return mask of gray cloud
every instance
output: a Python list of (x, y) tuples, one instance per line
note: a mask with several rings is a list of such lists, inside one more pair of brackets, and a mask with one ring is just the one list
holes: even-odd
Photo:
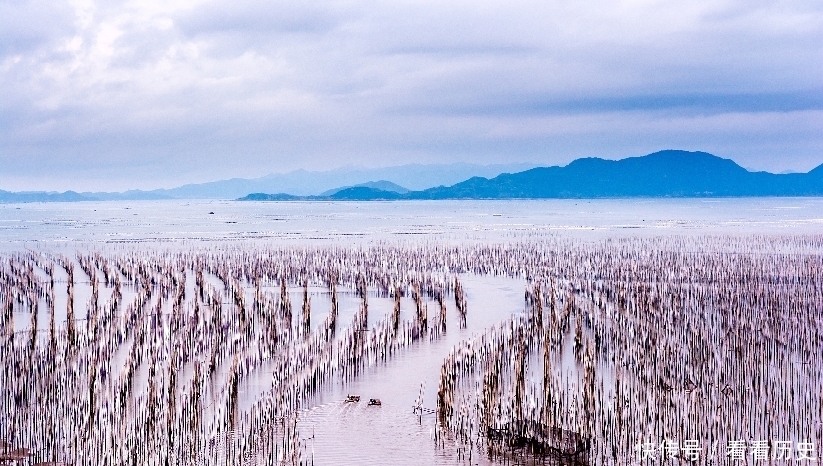
[(530, 162), (559, 165), (579, 156), (626, 157), (669, 147), (711, 151), (757, 170), (807, 170), (823, 161), (823, 6), (801, 1), (590, 2), (528, 1), (492, 2), (257, 2), (175, 1), (109, 2), (77, 0), (66, 2), (11, 1), (0, 5), (0, 189), (116, 189), (161, 187), (233, 176), (255, 176), (298, 168), (325, 169), (345, 165), (381, 166), (410, 162)]

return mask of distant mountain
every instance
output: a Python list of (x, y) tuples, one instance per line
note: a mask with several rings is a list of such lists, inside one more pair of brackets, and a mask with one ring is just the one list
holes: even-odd
[[(379, 168), (343, 168), (320, 172), (300, 170), (278, 174), (271, 174), (257, 179), (231, 179), (198, 184), (191, 184), (172, 189), (148, 191), (155, 194), (179, 199), (211, 198), (234, 199), (249, 193), (287, 193), (300, 196), (325, 195), (329, 191), (361, 185), (389, 191), (408, 190), (420, 190), (441, 185), (450, 185), (467, 179), (473, 176), (493, 177), (501, 173), (524, 170), (535, 166), (535, 164), (508, 164), (486, 165), (457, 163), (428, 165), (416, 164)], [(390, 183), (395, 186), (375, 184), (375, 186), (367, 183)]]
[(67, 191), (62, 193), (54, 192), (11, 192), (0, 190), (0, 202), (7, 203), (47, 202), (71, 202), (92, 200), (90, 198), (72, 191)]
[(150, 200), (173, 199), (234, 199), (249, 193), (288, 193), (295, 196), (327, 196), (348, 187), (363, 186), (405, 194), (409, 189), (420, 190), (441, 185), (450, 185), (474, 176), (492, 177), (502, 173), (528, 169), (536, 165), (525, 163), (484, 165), (461, 163), (449, 164), (410, 164), (399, 166), (376, 168), (349, 167), (326, 171), (314, 171), (298, 170), (286, 173), (273, 174), (253, 179), (238, 178), (195, 184), (189, 184), (170, 189), (144, 190), (131, 190), (123, 192), (37, 193), (12, 193), (0, 194), (0, 202), (37, 202), (83, 200)]
[[(540, 167), (516, 173), (504, 173), (493, 178), (475, 177), (456, 184), (397, 194), (396, 199), (501, 199), (660, 197), (730, 197), (753, 196), (823, 196), (823, 164), (808, 173), (775, 174), (764, 172), (750, 172), (732, 161), (703, 152), (667, 150), (640, 157), (633, 157), (615, 161), (596, 158), (577, 159), (565, 167)], [(389, 199), (382, 190), (367, 191), (362, 190), (349, 199)]]
[(332, 194), (329, 198), (333, 200), (395, 200), (403, 198), (403, 194), (397, 192), (373, 188), (365, 186), (357, 186), (344, 189)]
[(732, 161), (703, 152), (692, 152), (669, 150), (616, 161), (593, 158), (578, 159), (564, 167), (536, 168), (513, 174), (502, 174), (491, 179), (476, 177), (448, 187), (438, 187), (408, 194), (410, 198), (420, 199), (501, 198), (598, 198), (621, 197), (712, 197), (735, 196), (823, 196), (823, 165), (808, 173), (780, 174), (748, 171)]
[(238, 199), (240, 201), (283, 201), (296, 200), (313, 201), (366, 200), (397, 200), (402, 198), (403, 194), (393, 191), (383, 190), (366, 186), (356, 186), (335, 190), (331, 194), (315, 196), (295, 196), (281, 193), (277, 194), (253, 193)]
[(381, 180), (379, 181), (374, 181), (360, 184), (353, 186), (347, 186), (328, 190), (320, 194), (319, 196), (331, 196), (348, 188), (361, 187), (372, 188), (377, 190), (393, 192), (401, 194), (408, 193), (410, 190), (404, 187), (386, 180)]
[(418, 199), (501, 198), (593, 198), (616, 197), (708, 197), (741, 196), (812, 196), (823, 195), (823, 165), (806, 174), (775, 174), (764, 172), (750, 172), (731, 161), (703, 152), (692, 152), (670, 150), (616, 161), (593, 158), (578, 159), (564, 167), (536, 168), (515, 174), (503, 174), (491, 179), (476, 177), (448, 187), (433, 188), (413, 193), (409, 197)]
[(99, 200), (220, 199), (269, 200), (471, 199), (544, 198), (683, 197), (762, 196), (823, 196), (823, 164), (808, 173), (775, 174), (764, 172), (750, 172), (731, 161), (707, 153), (670, 150), (616, 161), (597, 158), (578, 159), (565, 166), (531, 168), (522, 164), (485, 166), (466, 164), (432, 165), (411, 165), (374, 169), (340, 169), (324, 172), (297, 171), (254, 179), (235, 179), (188, 185), (172, 189), (145, 191), (135, 190), (118, 193), (82, 192), (0, 192), (0, 202), (63, 202)]

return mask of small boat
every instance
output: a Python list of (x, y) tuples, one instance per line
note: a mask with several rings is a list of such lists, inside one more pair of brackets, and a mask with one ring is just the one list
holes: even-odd
[(369, 406), (381, 406), (382, 404), (381, 400), (379, 399), (371, 398), (368, 403)]
[(360, 400), (360, 396), (358, 395), (348, 395), (345, 401), (347, 403), (355, 402), (359, 402)]

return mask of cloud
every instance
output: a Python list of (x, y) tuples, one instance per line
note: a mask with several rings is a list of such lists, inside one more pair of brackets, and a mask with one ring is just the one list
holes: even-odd
[(16, 56), (33, 52), (66, 35), (71, 33), (72, 29), (71, 15), (72, 11), (66, 4), (56, 4), (46, 1), (32, 1), (11, 0), (0, 2), (0, 53), (3, 57)]
[(718, 1), (669, 2), (656, 0), (412, 2), (334, 1), (299, 2), (119, 1), (73, 0), (69, 2), (8, 1), (0, 4), (0, 181), (0, 188), (65, 186), (77, 189), (116, 189), (157, 187), (234, 176), (255, 176), (298, 168), (323, 169), (350, 164), (371, 165), (446, 161), (562, 163), (581, 155), (624, 157), (669, 147), (712, 151), (751, 167), (775, 170), (805, 170), (821, 163), (823, 94), (823, 7), (809, 1)]

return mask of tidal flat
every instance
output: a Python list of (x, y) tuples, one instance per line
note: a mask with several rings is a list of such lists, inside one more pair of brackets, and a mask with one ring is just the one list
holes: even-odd
[(3, 338), (0, 344), (0, 462), (23, 464), (634, 464), (655, 454), (661, 463), (674, 456), (706, 465), (735, 459), (742, 440), (746, 458), (792, 454), (795, 461), (823, 445), (823, 200), (812, 198), (745, 199), (375, 202), (353, 203), (180, 201), (0, 204), (0, 301)]

